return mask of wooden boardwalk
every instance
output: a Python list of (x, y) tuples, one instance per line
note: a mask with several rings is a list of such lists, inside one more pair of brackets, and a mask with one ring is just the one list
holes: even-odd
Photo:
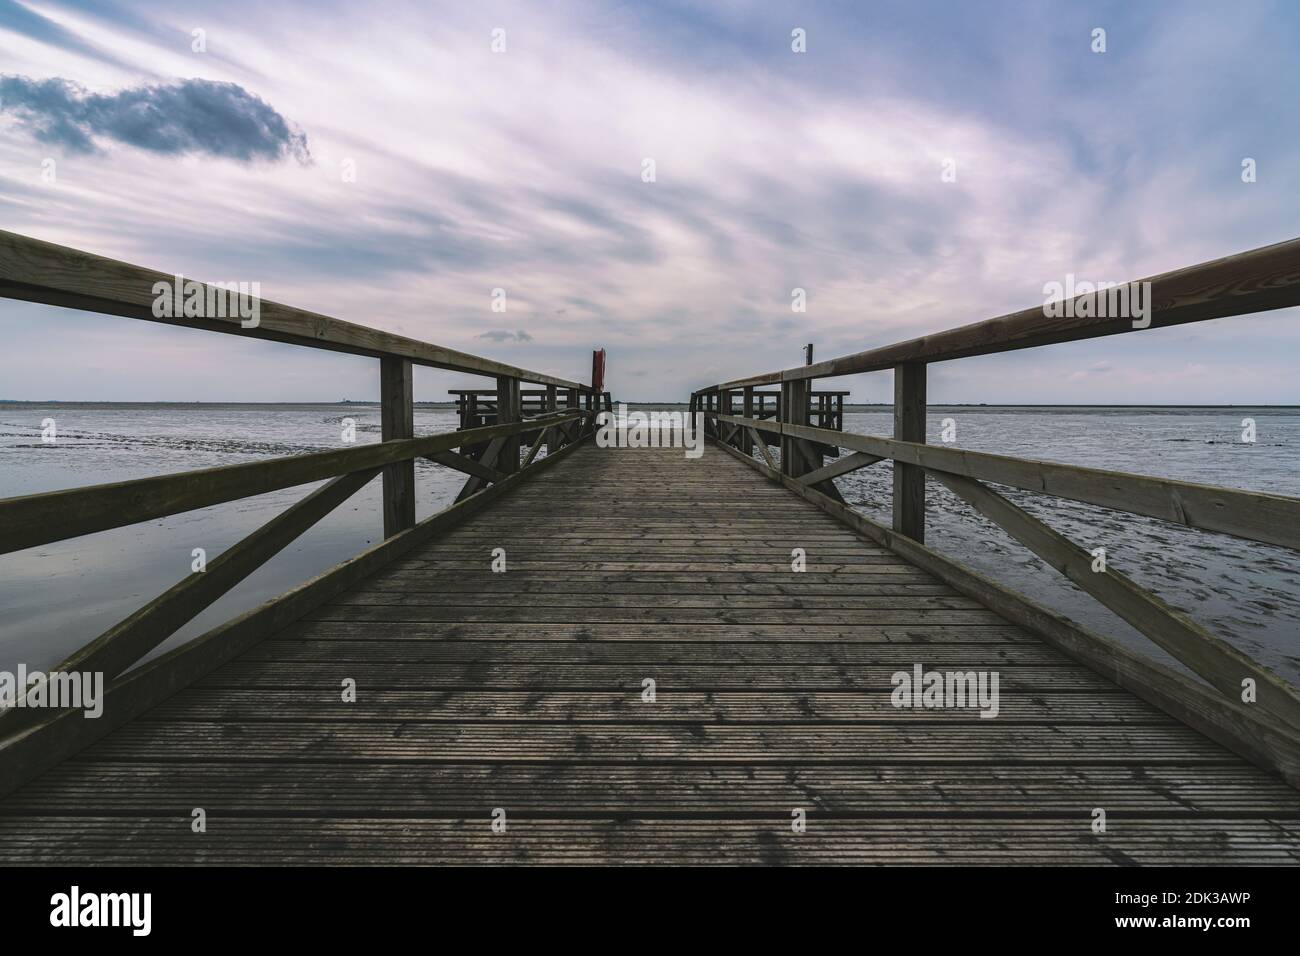
[[(695, 462), (678, 450), (607, 450), (588, 445), (483, 510), (0, 801), (0, 861), (8, 863), (920, 863), (1115, 864), (1300, 862), (1300, 793), (882, 548), (869, 544), (812, 505), (712, 446)], [(1000, 677), (1000, 714), (984, 720), (974, 710), (904, 710), (890, 704), (891, 674), (917, 664), (929, 670), (996, 671)], [(793, 548), (806, 549), (807, 571), (791, 571)], [(491, 571), (493, 548), (506, 551), (506, 573)], [(1092, 831), (1095, 807), (1108, 815), (1105, 834)], [(191, 829), (194, 809), (206, 813), (206, 833)], [(806, 812), (806, 833), (792, 831), (794, 810)], [(505, 833), (491, 828), (497, 808), (505, 810)], [(655, 702), (642, 700), (645, 680), (655, 681)], [(341, 699), (348, 680), (356, 682), (356, 702)]]

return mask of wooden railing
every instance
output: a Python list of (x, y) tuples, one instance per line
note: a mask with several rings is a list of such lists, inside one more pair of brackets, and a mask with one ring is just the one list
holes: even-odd
[[(1300, 305), (1300, 239), (1150, 278), (1150, 326), (1138, 329), (1129, 317), (1079, 317), (1080, 309), (1048, 310), (1041, 306), (933, 335), (812, 364), (720, 383), (692, 393), (691, 410), (705, 413), (717, 445), (811, 501), (851, 527), (932, 573), (1184, 721), (1300, 786), (1300, 694), (1294, 686), (1106, 563), (1099, 571), (1093, 556), (986, 485), (985, 481), (1287, 548), (1300, 549), (1300, 499), (925, 444), (927, 363), (1123, 333), (1153, 335), (1158, 328)], [(1130, 650), (925, 547), (925, 475), (935, 479), (1203, 679), (1205, 684)], [(887, 369), (894, 371), (894, 434), (891, 438), (846, 433), (809, 425), (809, 391), (814, 380)], [(887, 459), (893, 462), (892, 528), (884, 526), (846, 507), (833, 482), (837, 477)], [(776, 422), (725, 413), (738, 392), (748, 409), (755, 386), (780, 383), (782, 413)], [(823, 451), (831, 445), (848, 453), (827, 464)]]
[[(10, 707), (0, 717), (0, 793), (8, 791), (329, 599), (360, 578), (478, 510), (535, 471), (553, 464), (592, 435), (599, 403), (590, 386), (259, 299), (259, 324), (245, 329), (239, 316), (180, 318), (155, 316), (156, 283), (170, 284), (175, 277), (0, 230), (0, 296), (15, 299), (375, 357), (380, 361), (381, 443), (0, 500), (0, 555), (321, 480), (327, 483), (103, 633), (53, 668), (54, 672), (102, 672), (108, 687), (103, 718), (85, 721), (79, 712)], [(130, 668), (374, 478), (381, 475), (384, 541), (279, 597), (135, 669)], [(427, 436), (414, 435), (413, 364), (494, 377), (494, 424)], [(415, 520), (415, 459), (424, 458), (468, 476), (454, 504), (417, 524)], [(539, 413), (524, 417), (520, 382), (543, 384), (550, 401)]]

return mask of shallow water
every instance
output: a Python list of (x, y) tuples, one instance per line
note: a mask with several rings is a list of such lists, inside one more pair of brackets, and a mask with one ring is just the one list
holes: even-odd
[[(343, 418), (355, 420), (357, 445), (380, 440), (379, 405), (79, 405), (0, 406), (0, 497), (110, 482), (342, 447)], [(190, 573), (193, 550), (204, 548), (208, 561), (322, 484), (314, 483), (0, 556), (0, 669), (11, 669), (20, 659), (33, 668), (49, 667)], [(158, 652), (199, 634), (309, 578), (383, 538), (378, 477), (183, 628)], [(417, 520), (448, 505), (465, 477), (426, 461), (416, 461)], [(458, 422), (452, 410), (416, 408), (416, 435), (453, 430)], [(58, 437), (54, 445), (41, 442), (42, 420), (54, 418)]]
[[(378, 405), (0, 405), (0, 498), (341, 447), (343, 418), (355, 419), (358, 444), (379, 440)], [(204, 548), (209, 560), (305, 495), (314, 484), (0, 556), (0, 669), (48, 667), (190, 573), (193, 548)], [(1300, 496), (1300, 409), (1124, 409), (930, 407), (927, 440), (939, 444), (945, 418), (955, 421), (957, 447)], [(998, 489), (1084, 548), (1106, 547), (1108, 562), (1277, 671), (1300, 683), (1300, 560), (1290, 551), (1010, 489)], [(927, 544), (1090, 626), (1160, 656), (1148, 642), (932, 480), (927, 483)], [(381, 537), (378, 478), (185, 627), (166, 647), (194, 636), (357, 553)], [(839, 479), (846, 501), (887, 523), (891, 491), (888, 461)], [(427, 462), (417, 462), (417, 518), (435, 513), (451, 501), (464, 476)], [(892, 414), (882, 409), (846, 413), (847, 430), (889, 436)], [(454, 429), (456, 416), (448, 409), (416, 408), (417, 435)], [(1240, 441), (1243, 417), (1257, 420), (1257, 442)], [(58, 442), (41, 442), (42, 420), (55, 419)]]

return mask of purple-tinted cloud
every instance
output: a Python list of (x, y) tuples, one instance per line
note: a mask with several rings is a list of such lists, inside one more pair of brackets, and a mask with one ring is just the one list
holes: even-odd
[(143, 85), (105, 94), (93, 92), (72, 81), (58, 77), (41, 80), (20, 76), (0, 76), (0, 111), (15, 118), (19, 126), (41, 142), (81, 154), (98, 152), (102, 142), (112, 142), (166, 155), (199, 154), (245, 162), (295, 160), (305, 165), (311, 161), (306, 136), (264, 100), (235, 83), (193, 79), (167, 85)]

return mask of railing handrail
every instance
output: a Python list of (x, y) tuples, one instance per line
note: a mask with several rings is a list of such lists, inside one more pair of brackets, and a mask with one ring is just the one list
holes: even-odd
[[(374, 357), (404, 359), (420, 365), (479, 375), (503, 377), (589, 392), (591, 386), (340, 319), (258, 298), (259, 326), (243, 329), (238, 316), (219, 318), (155, 317), (155, 283), (173, 283), (175, 276), (0, 229), (0, 297), (227, 333), (309, 347)], [(207, 296), (208, 283), (201, 283)]]
[[(1135, 331), (1131, 318), (1080, 317), (1072, 307), (1066, 316), (1052, 317), (1040, 306), (928, 335), (811, 364), (741, 378), (697, 389), (693, 395), (783, 382), (832, 377), (885, 370), (903, 363), (929, 363)], [(1135, 281), (1151, 283), (1150, 329), (1255, 313), (1300, 305), (1300, 237)], [(1077, 303), (1088, 293), (1068, 301)]]
[(1075, 501), (1121, 512), (1149, 517), (1195, 529), (1231, 535), (1242, 539), (1300, 551), (1300, 498), (1017, 456), (1009, 456), (769, 420), (760, 420), (705, 411), (707, 419), (770, 434), (799, 438), (949, 474), (988, 481), (1058, 499)]
[(535, 432), (540, 428), (589, 418), (590, 413), (579, 410), (554, 412), (548, 417), (365, 444), (347, 448), (272, 458), (0, 499), (0, 555), (181, 513), (439, 453), (498, 438)]

